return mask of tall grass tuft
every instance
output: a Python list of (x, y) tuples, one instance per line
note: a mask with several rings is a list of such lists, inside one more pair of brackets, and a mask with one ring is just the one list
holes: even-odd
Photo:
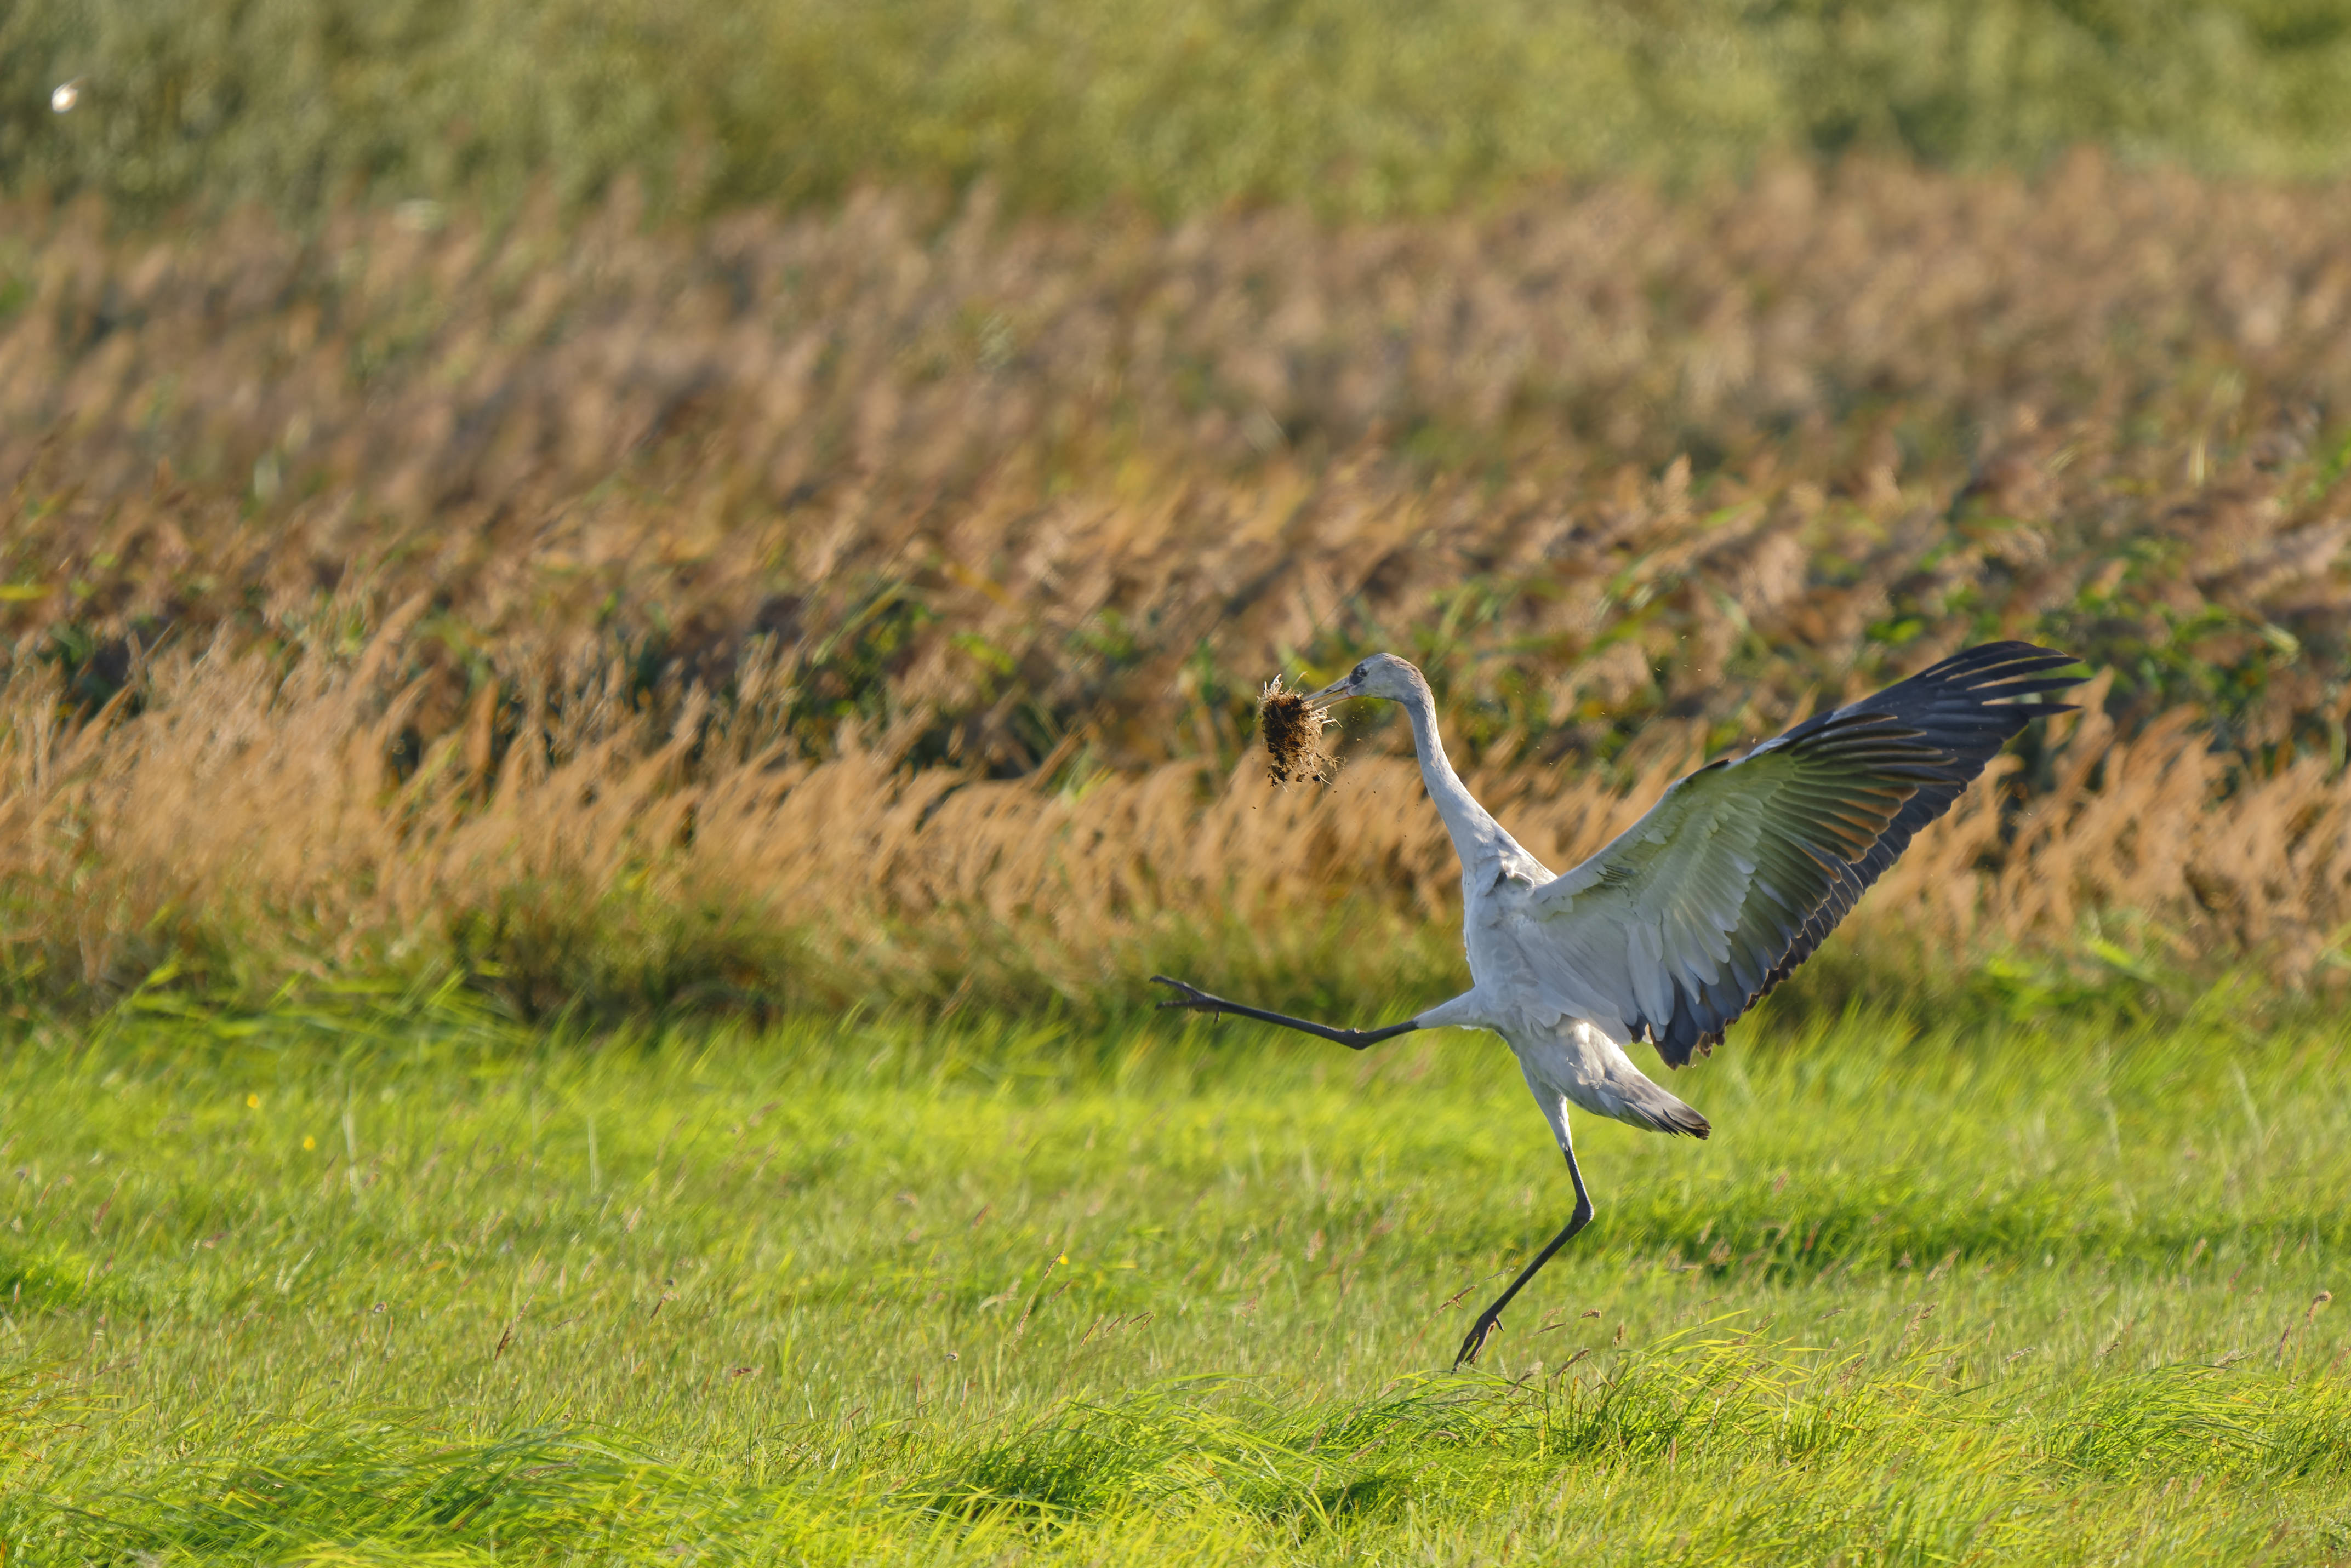
[[(889, 736), (852, 737), (830, 757), (807, 761), (762, 729), (757, 710), (680, 688), (666, 704), (622, 701), (622, 671), (547, 671), (517, 691), (514, 738), (496, 748), (468, 722), (405, 759), (395, 741), (425, 681), (404, 676), (413, 628), (396, 620), (353, 653), (298, 641), (278, 651), (162, 652), (107, 710), (76, 718), (55, 670), (18, 674), (0, 732), (0, 890), (9, 915), (0, 954), (20, 999), (120, 994), (171, 978), (256, 1001), (294, 978), (472, 975), (526, 1013), (1020, 1004), (1053, 997), (1083, 1012), (1130, 1004), (1135, 977), (1173, 966), (1293, 992), (1301, 983), (1379, 1001), (1406, 987), (1458, 983), (1456, 863), (1405, 758), (1368, 756), (1325, 791), (1278, 790), (1251, 761), (1227, 771), (1192, 761), (1070, 788), (946, 765), (914, 766)], [(2087, 711), (2049, 722), (2043, 787), (2019, 799), (2014, 760), (1998, 763), (1874, 889), (1846, 940), (1897, 969), (2076, 945), (2124, 982), (2162, 992), (2163, 971), (2257, 959), (2282, 980), (2328, 987), (2351, 907), (2351, 780), (2315, 756), (2249, 778), (2181, 712), (2125, 737), (2091, 691)], [(1629, 784), (1520, 763), (1476, 768), (1468, 782), (1536, 855), (1564, 867), (1609, 840), (1700, 753), (1701, 733), (1683, 728), (1687, 751), (1664, 753)]]

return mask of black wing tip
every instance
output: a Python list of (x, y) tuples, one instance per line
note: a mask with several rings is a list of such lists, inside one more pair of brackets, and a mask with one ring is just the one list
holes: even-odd
[(1677, 979), (1675, 1010), (1664, 1028), (1646, 1020), (1635, 1025), (1633, 1037), (1651, 1043), (1667, 1066), (1677, 1070), (1689, 1064), (1693, 1058), (1710, 1056), (1715, 1046), (1722, 1042), (1729, 1023), (1754, 1002), (1761, 992), (1742, 997), (1726, 1014), (1720, 1008), (1707, 1009), (1718, 1014), (1708, 1026), (1701, 1028), (1697, 1018), (1704, 999), (1690, 997)]
[(2056, 670), (2086, 663), (2076, 655), (2023, 641), (2009, 640), (1977, 645), (1954, 654), (1914, 674), (1904, 682), (1963, 687), (1972, 691), (1986, 687), (1999, 688), (1982, 692), (1986, 699), (2015, 696), (2075, 685), (2087, 677), (2036, 680), (2029, 679)]
[(1800, 726), (1756, 748), (1755, 754), (1783, 747), (1844, 753), (1853, 749), (1875, 746), (1880, 748), (1866, 759), (1876, 763), (1881, 760), (1896, 767), (1950, 761), (1946, 750), (1917, 724), (1901, 715), (1855, 704)]
[(2080, 685), (2086, 676), (2051, 676), (2048, 671), (2086, 663), (2075, 655), (2022, 641), (2010, 639), (1968, 648), (1854, 702), (1814, 714), (1755, 749), (1758, 753), (1813, 739), (1827, 730), (1873, 722), (1902, 726), (1948, 746), (1965, 742), (1967, 729), (2003, 732), (1990, 742), (1986, 755), (2032, 719), (2072, 710), (2063, 704), (2022, 701)]
[(2043, 668), (2056, 668), (2083, 661), (2076, 656), (2062, 650), (2020, 639), (2011, 639), (1975, 644), (1951, 654), (1930, 668), (1938, 670), (1949, 667), (2034, 660)]

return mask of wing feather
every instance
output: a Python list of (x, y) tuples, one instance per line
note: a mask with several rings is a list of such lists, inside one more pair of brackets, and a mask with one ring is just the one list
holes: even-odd
[(2075, 683), (2047, 672), (2075, 662), (2071, 656), (2018, 641), (1972, 648), (1867, 699), (1806, 721), (1736, 762), (1715, 762), (1671, 785), (1652, 810), (1595, 856), (1536, 890), (1532, 898), (1545, 1002), (1574, 1015), (1619, 1023), (1677, 1067), (1719, 1042), (1725, 1028), (1807, 958), (1924, 826), (1944, 812), (2004, 742), (2034, 717), (2069, 710), (2049, 702), (2016, 703)]

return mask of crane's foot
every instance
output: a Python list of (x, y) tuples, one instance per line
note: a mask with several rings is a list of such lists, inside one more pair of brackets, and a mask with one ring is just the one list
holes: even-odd
[(1188, 983), (1163, 975), (1151, 976), (1152, 982), (1169, 986), (1176, 994), (1156, 1003), (1158, 1010), (1173, 1009), (1200, 1011), (1214, 1013), (1221, 1011), (1226, 1004), (1222, 1001)]
[(1480, 1314), (1464, 1341), (1455, 1359), (1452, 1369), (1458, 1371), (1465, 1365), (1474, 1364), (1488, 1339), (1502, 1325), (1498, 1310), (1489, 1308)]

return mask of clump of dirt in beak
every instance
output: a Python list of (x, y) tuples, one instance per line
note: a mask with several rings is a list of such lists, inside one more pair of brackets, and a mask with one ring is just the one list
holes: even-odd
[(1322, 742), (1326, 724), (1324, 714), (1309, 704), (1302, 694), (1286, 689), (1279, 675), (1264, 687), (1259, 711), (1259, 732), (1266, 747), (1269, 782), (1280, 786), (1297, 781), (1330, 784), (1338, 772), (1338, 763)]

